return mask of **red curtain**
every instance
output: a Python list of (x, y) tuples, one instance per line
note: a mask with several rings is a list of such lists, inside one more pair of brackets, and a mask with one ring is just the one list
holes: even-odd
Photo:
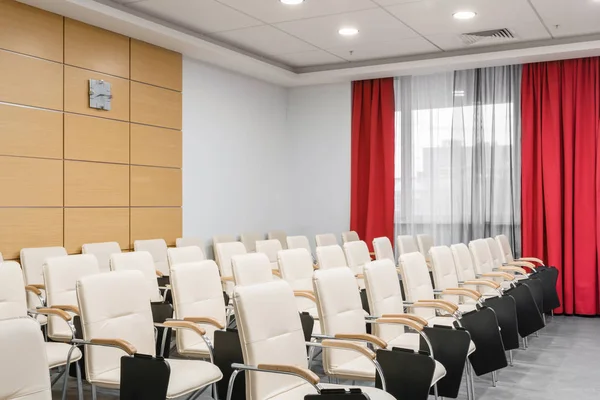
[(560, 271), (558, 290), (562, 305), (558, 311), (566, 314), (595, 315), (600, 313), (599, 303), (598, 252), (600, 244), (600, 152), (598, 148), (600, 129), (600, 57), (525, 65), (523, 69), (522, 94), (522, 209), (523, 255), (540, 257), (549, 265), (556, 266)]
[(371, 249), (373, 238), (387, 236), (393, 243), (394, 223), (394, 147), (395, 111), (393, 78), (386, 78), (353, 82), (352, 125), (351, 200), (351, 211), (350, 226)]

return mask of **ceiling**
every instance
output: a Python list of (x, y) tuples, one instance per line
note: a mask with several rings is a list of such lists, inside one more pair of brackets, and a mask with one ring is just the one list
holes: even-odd
[[(278, 0), (17, 0), (22, 2), (178, 51), (190, 57), (285, 86), (291, 86), (429, 72), (450, 68), (454, 69), (600, 55), (600, 0), (308, 0), (297, 6), (284, 5)], [(469, 46), (461, 40), (461, 33), (506, 28), (517, 38), (510, 40), (484, 41)], [(477, 13), (475, 18), (468, 20), (456, 20), (452, 14), (463, 9)], [(337, 34), (340, 27), (357, 27), (358, 35), (346, 37)]]

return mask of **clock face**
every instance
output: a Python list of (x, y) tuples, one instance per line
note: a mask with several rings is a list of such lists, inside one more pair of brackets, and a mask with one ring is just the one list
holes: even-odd
[(99, 80), (89, 79), (89, 104), (90, 108), (93, 108), (107, 111), (111, 110), (111, 101), (112, 97), (111, 92), (111, 84), (103, 80)]

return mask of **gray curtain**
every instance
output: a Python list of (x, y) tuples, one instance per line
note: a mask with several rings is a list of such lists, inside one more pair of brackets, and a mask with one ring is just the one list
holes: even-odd
[(521, 228), (520, 183), (520, 92), (521, 66), (506, 66), (490, 68), (457, 71), (424, 76), (409, 76), (396, 79), (396, 197), (395, 220), (396, 234), (431, 234), (437, 244), (467, 243), (473, 239), (504, 234), (508, 236), (515, 250), (520, 251)]

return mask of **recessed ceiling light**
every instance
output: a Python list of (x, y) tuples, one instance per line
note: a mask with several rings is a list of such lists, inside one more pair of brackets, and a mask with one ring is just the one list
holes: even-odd
[(474, 18), (477, 14), (475, 12), (469, 11), (461, 11), (454, 13), (453, 16), (455, 19), (464, 20), (470, 19)]
[(281, 3), (288, 5), (297, 5), (302, 3), (306, 0), (280, 0)]
[(338, 33), (341, 35), (346, 36), (351, 36), (355, 35), (359, 33), (359, 30), (356, 28), (350, 27), (347, 27), (339, 29)]

